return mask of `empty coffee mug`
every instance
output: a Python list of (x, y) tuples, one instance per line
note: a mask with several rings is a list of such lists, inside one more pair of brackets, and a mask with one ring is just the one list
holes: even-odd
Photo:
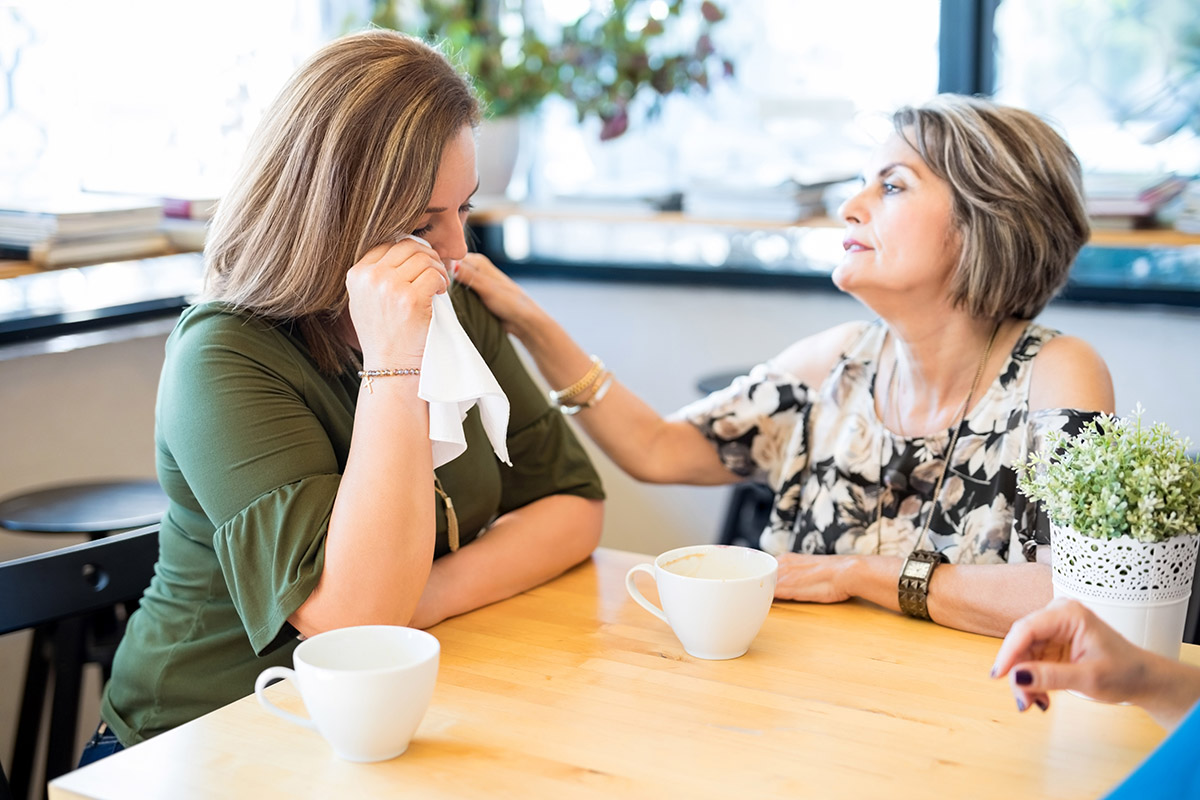
[[(698, 545), (671, 550), (657, 557), (653, 564), (639, 564), (628, 571), (626, 579), (627, 590), (636, 602), (669, 625), (687, 652), (697, 658), (716, 660), (736, 658), (744, 654), (759, 631), (771, 607), (777, 574), (777, 560), (768, 553), (750, 548), (719, 545)], [(644, 572), (654, 577), (662, 605), (661, 609), (646, 599), (635, 586), (635, 574)]]
[[(440, 650), (439, 641), (426, 631), (396, 626), (357, 626), (327, 631), (303, 641), (293, 652), (294, 669), (277, 666), (264, 670), (256, 679), (255, 692), (262, 707), (286, 720), (316, 730), (332, 747), (336, 755), (349, 761), (364, 762), (388, 760), (405, 752), (428, 707), (436, 681)], [(294, 680), (311, 719), (303, 718), (275, 706), (263, 693), (268, 683), (280, 677)]]

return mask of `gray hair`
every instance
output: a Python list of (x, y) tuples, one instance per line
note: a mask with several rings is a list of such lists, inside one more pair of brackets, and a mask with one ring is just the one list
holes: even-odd
[(1065, 283), (1073, 260), (1091, 235), (1084, 203), (1080, 162), (1062, 137), (1043, 120), (1031, 112), (964, 95), (942, 94), (921, 106), (900, 108), (891, 118), (896, 131), (918, 152), (931, 171), (949, 183), (952, 192), (954, 225), (962, 240), (959, 263), (951, 285), (952, 301), (975, 317), (993, 319), (1009, 317), (1033, 319)]

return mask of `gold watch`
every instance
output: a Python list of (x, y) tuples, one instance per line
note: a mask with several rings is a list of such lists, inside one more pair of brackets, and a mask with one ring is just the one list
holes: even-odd
[(929, 620), (930, 616), (927, 607), (927, 600), (931, 578), (934, 570), (940, 564), (949, 562), (943, 553), (930, 550), (916, 550), (910, 553), (901, 570), (898, 586), (899, 594), (899, 605), (902, 612), (912, 617)]

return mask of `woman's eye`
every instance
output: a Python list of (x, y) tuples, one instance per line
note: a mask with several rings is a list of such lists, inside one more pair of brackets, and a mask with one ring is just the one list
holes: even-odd
[(412, 231), (412, 235), (419, 236), (423, 236), (429, 233), (432, 229), (432, 224), (429, 224), (417, 229)]
[(474, 209), (473, 203), (469, 202), (459, 207), (459, 214), (467, 214)]
[(881, 185), (885, 194), (893, 194), (898, 193), (903, 188), (893, 183), (885, 182)]

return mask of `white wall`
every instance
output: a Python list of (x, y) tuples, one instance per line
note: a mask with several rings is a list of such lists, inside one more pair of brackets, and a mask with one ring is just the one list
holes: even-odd
[[(528, 279), (523, 281), (537, 301), (553, 313), (585, 347), (600, 356), (622, 381), (660, 412), (668, 413), (696, 397), (695, 381), (703, 375), (747, 366), (772, 355), (796, 339), (845, 320), (869, 318), (870, 314), (850, 298), (823, 292), (599, 283)], [(44, 483), (97, 477), (153, 476), (153, 406), (164, 336), (160, 335), (66, 352), (0, 360), (0, 497)], [(1140, 399), (1152, 419), (1164, 421), (1200, 443), (1200, 362), (1194, 349), (1200, 344), (1200, 312), (1084, 306), (1061, 303), (1045, 314), (1046, 323), (1091, 341), (1109, 362), (1117, 389), (1117, 410), (1127, 411)], [(642, 486), (619, 474), (602, 455), (595, 456), (609, 493), (603, 545), (652, 553), (715, 538), (728, 489)], [(22, 636), (0, 638), (0, 686), (20, 687), (27, 644)], [(0, 533), (0, 560), (79, 540)], [(19, 693), (0, 692), (0, 759), (9, 764)], [(90, 726), (97, 713), (93, 704), (80, 715)]]

